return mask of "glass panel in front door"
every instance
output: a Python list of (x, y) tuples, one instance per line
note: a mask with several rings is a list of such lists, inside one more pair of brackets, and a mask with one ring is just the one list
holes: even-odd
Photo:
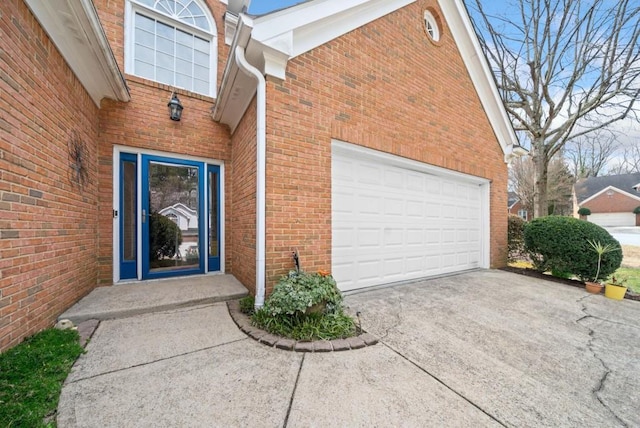
[(198, 188), (199, 180), (199, 169), (194, 166), (174, 164), (150, 161), (148, 170), (149, 224), (148, 243), (149, 271), (153, 273), (158, 272), (194, 269), (199, 269), (200, 265), (199, 247), (200, 249), (199, 212), (200, 196)]
[(220, 240), (219, 236), (220, 232), (219, 209), (219, 166), (208, 165), (208, 185), (209, 193), (208, 197), (209, 217), (208, 229), (209, 245), (209, 261), (209, 271), (216, 271), (220, 270)]
[(120, 243), (121, 247), (120, 255), (120, 279), (133, 279), (137, 277), (137, 266), (136, 262), (137, 250), (137, 229), (136, 225), (137, 195), (137, 168), (136, 155), (130, 154), (121, 154), (121, 191), (120, 214), (120, 231), (121, 239)]

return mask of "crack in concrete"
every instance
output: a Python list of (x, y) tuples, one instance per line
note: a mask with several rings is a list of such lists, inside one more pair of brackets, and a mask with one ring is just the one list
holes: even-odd
[(107, 375), (124, 371), (135, 368), (141, 367), (159, 362), (165, 361), (186, 356), (213, 349), (223, 346), (247, 340), (249, 340), (248, 336), (243, 338), (239, 339), (191, 351), (180, 354), (169, 356), (146, 362), (137, 364), (130, 366), (108, 371), (101, 373), (73, 380), (69, 382), (69, 384), (76, 383), (87, 380), (98, 378)]
[(395, 321), (392, 325), (385, 329), (384, 333), (379, 336), (379, 340), (385, 339), (389, 334), (393, 330), (402, 324), (403, 320), (402, 316), (403, 310), (403, 305), (401, 296), (398, 296), (397, 301), (397, 305), (388, 305), (393, 308), (398, 310), (393, 314), (392, 314), (395, 319)]
[(575, 322), (579, 324), (588, 330), (589, 339), (587, 343), (587, 347), (595, 359), (600, 363), (604, 370), (604, 372), (597, 384), (591, 391), (596, 400), (624, 427), (629, 427), (613, 410), (610, 406), (606, 404), (600, 396), (599, 393), (603, 391), (608, 377), (611, 372), (611, 370), (604, 360), (598, 356), (594, 347), (595, 335), (596, 333), (594, 329), (587, 325), (581, 324), (581, 321), (591, 318), (607, 322), (609, 320), (602, 319), (589, 314), (584, 300), (592, 296), (587, 295), (577, 300), (577, 303), (580, 303), (581, 307), (581, 312), (585, 314)]
[(303, 366), (305, 359), (306, 353), (303, 353), (294, 385), (290, 399), (285, 419), (283, 424), (283, 428), (287, 427), (295, 395)]
[(412, 365), (433, 379), (444, 387), (452, 392), (474, 407), (494, 421), (500, 425), (504, 427), (508, 426), (503, 422), (476, 403), (472, 400), (450, 386), (442, 380), (435, 375), (431, 373), (426, 369), (410, 358), (397, 350), (388, 344), (381, 341), (383, 345)]

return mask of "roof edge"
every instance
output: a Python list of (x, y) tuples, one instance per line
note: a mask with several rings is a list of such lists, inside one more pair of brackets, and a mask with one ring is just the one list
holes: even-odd
[(101, 23), (92, 0), (25, 0), (25, 2), (48, 35), (56, 46), (58, 50), (97, 106), (100, 107), (100, 102), (104, 97), (126, 102), (130, 101), (130, 94), (124, 78), (120, 70)]

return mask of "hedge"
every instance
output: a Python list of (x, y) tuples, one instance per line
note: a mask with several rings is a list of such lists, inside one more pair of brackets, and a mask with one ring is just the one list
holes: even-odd
[(608, 277), (618, 269), (622, 261), (622, 253), (620, 245), (606, 230), (596, 224), (570, 217), (549, 216), (547, 217), (537, 218), (525, 225), (524, 232), (524, 240), (525, 248), (537, 270), (542, 271), (552, 270), (553, 271), (570, 273), (583, 280), (593, 280), (597, 270), (598, 257), (588, 241), (600, 242), (603, 246), (609, 244), (615, 247), (614, 251), (604, 254), (602, 258), (600, 273), (600, 279)]

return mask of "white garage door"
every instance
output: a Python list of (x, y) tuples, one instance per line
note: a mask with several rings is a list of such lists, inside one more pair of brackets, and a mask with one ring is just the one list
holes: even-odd
[(588, 221), (604, 227), (623, 226), (635, 226), (635, 214), (631, 212), (627, 213), (593, 213), (587, 217)]
[(334, 141), (332, 148), (332, 270), (340, 289), (344, 291), (378, 285), (411, 280), (488, 266), (488, 181), (344, 143)]

